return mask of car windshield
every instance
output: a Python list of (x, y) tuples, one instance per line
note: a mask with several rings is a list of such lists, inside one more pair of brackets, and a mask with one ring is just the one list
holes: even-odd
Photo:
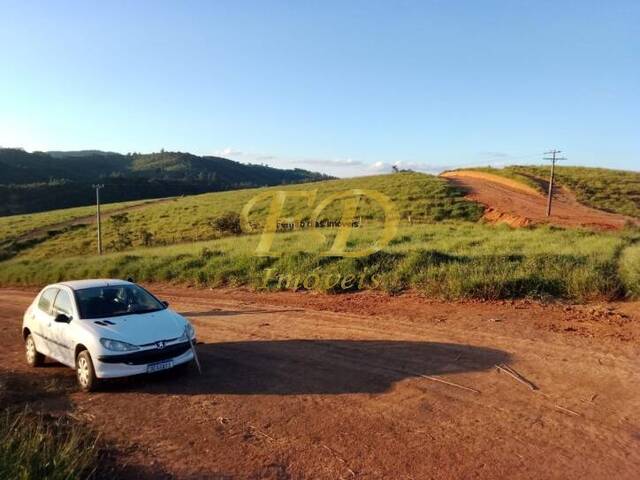
[(86, 319), (102, 318), (122, 315), (147, 313), (164, 309), (166, 307), (148, 292), (142, 288), (135, 285), (117, 285), (111, 286), (98, 287), (76, 290), (75, 293), (81, 318)]

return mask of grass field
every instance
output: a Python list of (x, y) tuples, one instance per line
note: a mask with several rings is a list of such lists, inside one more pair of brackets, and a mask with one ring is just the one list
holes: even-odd
[[(638, 255), (627, 247), (638, 239), (632, 234), (609, 234), (578, 230), (543, 228), (514, 230), (508, 227), (456, 222), (401, 226), (395, 239), (381, 252), (362, 258), (323, 257), (319, 252), (331, 243), (332, 233), (322, 245), (308, 230), (277, 234), (272, 252), (283, 254), (278, 257), (256, 257), (253, 253), (259, 238), (255, 234), (194, 243), (154, 248), (141, 248), (102, 256), (50, 257), (37, 259), (19, 258), (4, 263), (0, 272), (0, 282), (12, 284), (38, 284), (72, 278), (95, 277), (133, 277), (140, 281), (180, 282), (201, 286), (249, 286), (260, 289), (306, 289), (337, 292), (361, 289), (378, 289), (393, 293), (412, 288), (432, 297), (450, 299), (473, 298), (492, 299), (530, 297), (555, 297), (582, 301), (619, 298), (638, 293), (634, 283), (638, 275)], [(380, 230), (372, 227), (359, 229), (348, 246), (355, 251), (375, 240)]]
[[(95, 214), (95, 207), (89, 206), (29, 214), (0, 217), (0, 261), (13, 257), (19, 252), (51, 239), (60, 234), (82, 227), (82, 225), (69, 226), (64, 224)], [(135, 201), (101, 205), (101, 211), (106, 214), (119, 210), (154, 202), (154, 200)]]
[[(640, 218), (640, 173), (636, 172), (597, 168), (556, 166), (556, 177), (557, 183), (568, 188), (575, 193), (577, 198), (580, 202), (592, 207), (614, 213)], [(537, 189), (543, 193), (543, 189), (531, 176), (547, 181), (549, 176), (549, 166), (511, 166), (499, 169), (493, 168), (473, 168), (468, 170), (483, 171), (515, 180)]]
[[(288, 190), (318, 190), (316, 203), (332, 194), (348, 189), (366, 189), (382, 192), (393, 200), (400, 218), (399, 230), (394, 239), (378, 253), (358, 259), (324, 256), (338, 230), (327, 228), (277, 233), (272, 248), (273, 257), (259, 257), (254, 254), (260, 234), (222, 234), (214, 228), (215, 220), (228, 212), (239, 212), (247, 201), (270, 189), (255, 189), (184, 197), (130, 211), (126, 225), (132, 243), (118, 251), (111, 250), (101, 257), (95, 255), (95, 227), (88, 226), (63, 233), (19, 252), (15, 257), (0, 264), (0, 284), (39, 284), (72, 278), (132, 276), (140, 281), (179, 282), (202, 286), (248, 286), (259, 289), (304, 289), (337, 292), (365, 289), (377, 289), (393, 293), (414, 289), (432, 297), (451, 299), (479, 298), (490, 299), (532, 297), (539, 298), (552, 297), (583, 301), (639, 296), (637, 280), (640, 275), (638, 233), (632, 230), (615, 233), (601, 233), (545, 227), (520, 229), (476, 223), (482, 213), (480, 207), (463, 199), (462, 192), (448, 186), (444, 180), (428, 175), (406, 173), (283, 187)], [(353, 230), (347, 246), (351, 252), (371, 246), (379, 238), (384, 211), (372, 201), (361, 204), (362, 224)], [(309, 218), (312, 207), (293, 197), (285, 203), (283, 217)], [(259, 227), (264, 223), (270, 200), (266, 199), (257, 203), (249, 218)], [(118, 238), (111, 223), (106, 221), (104, 243), (109, 247)], [(323, 213), (324, 219), (340, 219), (340, 202), (336, 202)], [(151, 232), (152, 241), (142, 245), (141, 232)]]
[[(482, 208), (464, 199), (462, 192), (448, 185), (445, 180), (429, 175), (413, 173), (405, 173), (320, 182), (287, 186), (222, 192), (177, 198), (171, 201), (145, 206), (129, 213), (127, 229), (130, 233), (133, 246), (142, 246), (145, 234), (153, 237), (146, 245), (160, 246), (218, 238), (222, 235), (214, 227), (215, 220), (228, 212), (239, 213), (247, 202), (257, 195), (278, 190), (311, 192), (317, 189), (317, 199), (314, 206), (330, 195), (351, 189), (363, 189), (377, 191), (391, 198), (402, 221), (419, 223), (449, 220), (477, 221), (482, 213)], [(95, 227), (90, 226), (66, 232), (20, 253), (23, 258), (42, 258), (56, 256), (91, 254), (97, 250)], [(309, 218), (313, 209), (307, 203), (306, 199), (293, 197), (284, 202), (283, 217)], [(364, 198), (358, 212), (364, 224), (377, 224), (384, 216), (383, 210), (373, 201)], [(256, 204), (249, 219), (260, 228), (266, 216), (271, 200), (266, 198)], [(340, 220), (342, 204), (338, 201), (328, 206), (323, 213), (323, 219)], [(116, 239), (115, 231), (107, 220), (104, 226), (103, 242), (107, 249)]]
[(619, 262), (620, 268), (619, 273), (627, 291), (627, 296), (634, 298), (640, 298), (640, 244), (634, 244), (623, 251)]
[[(95, 214), (95, 206), (87, 206), (85, 207), (80, 207), (29, 214), (0, 217), (0, 242), (19, 237), (34, 230), (46, 228), (48, 226)], [(132, 206), (147, 203), (146, 200), (106, 204), (101, 206), (101, 211), (105, 213)]]
[[(569, 167), (559, 166), (556, 171), (558, 183), (567, 187), (575, 193), (579, 201), (592, 207), (612, 212), (640, 218), (640, 173), (636, 172), (606, 169), (601, 168)], [(514, 171), (539, 176), (545, 179), (548, 175), (548, 167), (533, 167), (524, 166), (520, 167), (513, 167)]]

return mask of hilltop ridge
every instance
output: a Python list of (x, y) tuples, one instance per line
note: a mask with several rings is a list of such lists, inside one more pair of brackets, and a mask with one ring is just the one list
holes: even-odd
[(110, 187), (103, 191), (104, 202), (114, 202), (210, 192), (252, 187), (268, 186), (331, 179), (328, 175), (301, 169), (278, 169), (267, 165), (245, 164), (221, 157), (211, 156), (199, 156), (184, 152), (133, 153), (125, 154), (92, 150), (72, 152), (27, 152), (21, 149), (0, 149), (0, 169), (3, 173), (0, 179), (0, 216), (72, 207), (91, 204), (93, 200), (92, 183), (106, 183)]

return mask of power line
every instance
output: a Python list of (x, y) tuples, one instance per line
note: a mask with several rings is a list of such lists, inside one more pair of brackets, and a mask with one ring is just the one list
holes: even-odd
[(558, 157), (557, 155), (561, 153), (561, 151), (555, 149), (544, 153), (544, 155), (551, 155), (551, 157), (543, 157), (543, 160), (551, 161), (551, 166), (550, 179), (548, 189), (548, 195), (546, 216), (549, 217), (551, 214), (552, 197), (553, 191), (555, 171), (555, 165), (557, 161), (566, 160), (566, 157)]

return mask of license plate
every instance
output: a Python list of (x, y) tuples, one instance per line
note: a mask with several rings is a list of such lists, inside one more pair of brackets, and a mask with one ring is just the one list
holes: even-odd
[(173, 362), (174, 361), (170, 360), (169, 361), (157, 362), (158, 363), (149, 364), (147, 367), (147, 373), (151, 373), (160, 371), (172, 368), (173, 366)]

